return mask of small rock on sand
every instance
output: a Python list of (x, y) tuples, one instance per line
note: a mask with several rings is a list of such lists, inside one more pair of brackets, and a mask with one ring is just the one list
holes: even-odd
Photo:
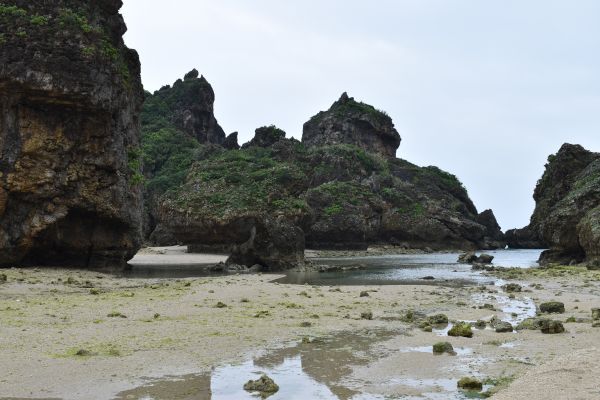
[(275, 393), (279, 391), (279, 387), (271, 378), (264, 374), (257, 380), (250, 380), (243, 386), (244, 390), (251, 392), (259, 392), (263, 398), (267, 396), (263, 395), (269, 395)]
[(447, 342), (438, 342), (433, 345), (433, 353), (436, 354), (440, 354), (447, 353), (452, 355), (456, 355), (456, 353), (451, 343)]
[(458, 388), (469, 391), (480, 391), (484, 388), (482, 382), (472, 377), (463, 377), (458, 381), (457, 386)]
[(550, 301), (552, 302), (546, 302), (541, 304), (540, 307), (540, 311), (543, 313), (563, 313), (565, 312), (565, 308), (564, 303), (555, 301)]
[(471, 338), (473, 335), (470, 324), (465, 322), (457, 322), (448, 332), (448, 336), (452, 336), (457, 337), (459, 336), (464, 337)]
[(563, 324), (559, 321), (549, 320), (545, 320), (542, 325), (541, 330), (542, 333), (547, 334), (554, 334), (563, 333), (565, 330)]

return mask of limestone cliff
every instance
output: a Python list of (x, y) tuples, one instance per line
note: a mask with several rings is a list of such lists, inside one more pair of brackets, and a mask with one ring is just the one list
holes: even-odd
[[(233, 149), (239, 148), (236, 131), (227, 137), (214, 115), (215, 95), (210, 83), (194, 69), (185, 75), (183, 80), (179, 79), (171, 86), (165, 86), (153, 93), (146, 92), (145, 100), (142, 111), (142, 138), (144, 175), (146, 182), (144, 194), (145, 202), (144, 234), (151, 242), (159, 244), (174, 244), (178, 242), (173, 236), (161, 229), (156, 229), (158, 214), (157, 205), (159, 197), (169, 189), (177, 187), (183, 183), (193, 162), (203, 158), (205, 151), (216, 150), (222, 147)], [(201, 145), (206, 145), (201, 149)]]
[(194, 69), (186, 74), (183, 80), (179, 79), (171, 86), (165, 86), (153, 93), (146, 96), (143, 113), (144, 126), (152, 130), (157, 130), (163, 128), (174, 128), (184, 132), (202, 144), (208, 143), (222, 145), (225, 141), (226, 135), (214, 116), (214, 107), (215, 95), (212, 87), (204, 77), (199, 75), (198, 71)]
[[(229, 247), (232, 251), (231, 262), (258, 263), (271, 269), (287, 268), (301, 262), (304, 246), (315, 248), (366, 248), (369, 244), (388, 243), (415, 248), (447, 249), (452, 248), (474, 249), (504, 246), (503, 236), (492, 212), (488, 210), (479, 215), (465, 189), (455, 176), (435, 167), (420, 167), (389, 155), (397, 146), (396, 141), (384, 151), (381, 130), (393, 131), (391, 119), (385, 115), (385, 128), (362, 130), (358, 124), (351, 131), (353, 135), (331, 136), (322, 144), (307, 139), (309, 143), (285, 138), (285, 132), (273, 126), (257, 129), (254, 138), (238, 150), (212, 149), (200, 145), (198, 152), (202, 154), (188, 171), (184, 184), (173, 188), (160, 198), (158, 231), (170, 233), (180, 242), (204, 249)], [(333, 125), (353, 120), (356, 110), (351, 106), (336, 111), (325, 118)], [(361, 108), (376, 109), (362, 103)]]
[(302, 142), (308, 146), (320, 146), (336, 144), (349, 144), (358, 146), (366, 151), (380, 154), (387, 157), (395, 157), (396, 151), (400, 144), (401, 139), (390, 117), (386, 114), (365, 103), (355, 101), (344, 92), (339, 100), (332, 105), (329, 110), (319, 113), (305, 123), (303, 129)]
[(529, 233), (529, 238), (538, 240), (551, 249), (542, 254), (541, 262), (559, 262), (568, 263), (572, 261), (595, 260), (600, 259), (600, 153), (591, 152), (578, 145), (564, 144), (556, 154), (549, 157), (545, 172), (535, 188), (534, 195), (536, 206), (529, 225), (525, 228), (515, 232), (523, 237), (525, 233)]
[(24, 264), (119, 268), (136, 252), (140, 245), (141, 201), (139, 161), (139, 113), (143, 97), (137, 53), (124, 45), (122, 36), (127, 29), (119, 12), (122, 3), (118, 0), (102, 0), (91, 2), (71, 0), (11, 0), (0, 4), (0, 265), (20, 265)]

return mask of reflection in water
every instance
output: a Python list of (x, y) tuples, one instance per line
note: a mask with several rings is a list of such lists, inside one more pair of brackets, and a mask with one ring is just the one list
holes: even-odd
[[(379, 359), (386, 354), (378, 354), (374, 344), (397, 336), (400, 332), (379, 330), (366, 333), (340, 334), (272, 352), (255, 360), (236, 365), (219, 366), (209, 375), (194, 375), (150, 381), (141, 387), (121, 393), (114, 399), (173, 400), (197, 400), (254, 399), (258, 398), (243, 390), (243, 384), (250, 379), (255, 379), (263, 372), (271, 376), (280, 387), (280, 391), (269, 399), (313, 399), (368, 400), (384, 398), (374, 395), (362, 393), (367, 382), (350, 380), (354, 367), (367, 366), (371, 360)], [(363, 264), (366, 270), (342, 272), (310, 273), (291, 273), (282, 281), (290, 283), (302, 283), (334, 285), (371, 284), (404, 284), (408, 283), (441, 284), (488, 283), (489, 279), (468, 265), (456, 263), (458, 253), (405, 255), (319, 260), (322, 264), (350, 265)], [(421, 379), (409, 376), (397, 376), (389, 384), (407, 388), (405, 399), (413, 398), (444, 399), (465, 399), (464, 395), (456, 387), (456, 373), (464, 374), (471, 371), (457, 369), (447, 371), (450, 376), (437, 379)], [(492, 295), (500, 306), (506, 320), (514, 324), (535, 315), (535, 305), (530, 298), (510, 299), (504, 292)], [(496, 257), (493, 264), (505, 266), (534, 267), (541, 250), (490, 251)], [(149, 277), (174, 277), (205, 276), (207, 270), (188, 266), (153, 267), (130, 272), (130, 276)], [(474, 355), (471, 349), (457, 349), (459, 359), (471, 363), (484, 363), (485, 359)], [(445, 337), (452, 324), (434, 329), (434, 334)], [(489, 302), (490, 295), (476, 294), (474, 300), (482, 303)], [(425, 352), (425, 348), (407, 348), (400, 353)], [(428, 275), (434, 280), (421, 280)]]
[[(458, 253), (433, 253), (429, 254), (419, 254), (389, 255), (366, 257), (347, 257), (312, 259), (317, 264), (347, 266), (363, 265), (365, 270), (326, 272), (322, 273), (314, 272), (291, 272), (279, 282), (284, 283), (326, 285), (411, 284), (456, 285), (477, 283), (482, 284), (490, 283), (490, 279), (476, 271), (472, 271), (471, 266), (457, 263)], [(130, 269), (122, 272), (121, 276), (131, 278), (181, 278), (229, 275), (212, 269), (212, 264), (201, 263), (191, 264), (147, 264), (137, 263)], [(506, 267), (513, 266), (525, 268), (538, 266), (537, 262), (542, 250), (531, 250), (498, 250), (485, 252), (495, 256), (493, 265)], [(433, 280), (423, 280), (422, 277), (433, 277)]]
[[(435, 253), (429, 254), (390, 255), (365, 257), (329, 258), (313, 259), (314, 263), (323, 265), (344, 266), (363, 266), (361, 270), (354, 270), (323, 272), (311, 271), (304, 272), (292, 271), (288, 272), (287, 276), (277, 281), (281, 283), (323, 285), (369, 285), (402, 284), (449, 285), (454, 286), (468, 284), (493, 284), (492, 280), (478, 271), (474, 271), (470, 265), (456, 263), (459, 253)], [(487, 252), (494, 255), (494, 266), (512, 266), (526, 268), (535, 267), (542, 250), (499, 250)]]
[[(273, 351), (264, 356), (236, 365), (226, 365), (215, 368), (210, 375), (195, 375), (151, 381), (147, 385), (120, 393), (114, 400), (136, 399), (145, 400), (254, 400), (260, 397), (242, 390), (244, 383), (251, 379), (257, 379), (263, 372), (274, 379), (281, 389), (268, 399), (273, 400), (315, 399), (320, 400), (370, 400), (385, 399), (386, 397), (362, 392), (368, 382), (349, 379), (354, 368), (368, 365), (372, 360), (383, 356), (377, 344), (403, 333), (386, 330), (373, 330), (365, 333), (342, 333), (329, 337), (313, 339), (309, 342)], [(398, 376), (390, 383), (404, 390), (405, 398), (464, 399), (464, 395), (456, 389), (456, 377), (452, 376), (438, 379), (420, 379), (413, 377)], [(452, 360), (465, 356), (465, 361), (473, 359), (472, 349), (457, 348), (458, 357), (447, 357)], [(424, 348), (407, 348), (400, 353), (422, 352)], [(432, 353), (431, 347), (427, 347), (427, 352)]]
[(300, 356), (290, 358), (284, 358), (282, 363), (272, 368), (259, 366), (251, 361), (238, 365), (221, 367), (214, 370), (211, 384), (214, 399), (225, 400), (231, 400), (256, 399), (256, 396), (243, 390), (243, 384), (249, 380), (257, 379), (264, 372), (279, 385), (280, 390), (268, 398), (272, 400), (284, 399), (295, 400), (314, 399), (333, 400), (338, 399), (327, 386), (314, 380), (302, 370), (302, 360)]
[(115, 396), (113, 400), (211, 400), (211, 377), (206, 373), (201, 375), (190, 375), (179, 377), (167, 377), (160, 380), (150, 380), (147, 384), (140, 387), (122, 392)]

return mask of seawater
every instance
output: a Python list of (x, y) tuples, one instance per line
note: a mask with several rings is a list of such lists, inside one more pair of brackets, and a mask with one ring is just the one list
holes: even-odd
[[(478, 271), (473, 270), (471, 265), (458, 263), (457, 259), (460, 253), (429, 253), (427, 254), (409, 254), (357, 257), (331, 258), (317, 258), (312, 260), (313, 264), (340, 266), (344, 267), (361, 266), (360, 270), (333, 271), (327, 272), (309, 271), (303, 272), (289, 271), (284, 278), (277, 280), (281, 283), (321, 285), (374, 285), (397, 284), (455, 285), (474, 284), (493, 284), (494, 280)], [(543, 250), (539, 249), (533, 250), (497, 250), (484, 252), (494, 256), (493, 265), (504, 267), (533, 268), (538, 266), (537, 260)]]

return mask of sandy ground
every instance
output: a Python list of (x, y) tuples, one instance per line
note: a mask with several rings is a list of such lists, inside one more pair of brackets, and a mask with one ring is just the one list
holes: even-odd
[(211, 265), (226, 261), (228, 255), (216, 254), (195, 254), (187, 253), (187, 246), (173, 246), (169, 247), (161, 247), (145, 248), (139, 251), (133, 259), (128, 262), (131, 266), (148, 265), (167, 265), (171, 264), (180, 265)]
[[(342, 400), (357, 392), (394, 397), (402, 395), (441, 391), (454, 386), (457, 379), (472, 375), (496, 385), (497, 399), (600, 399), (599, 365), (600, 328), (592, 328), (589, 321), (565, 324), (566, 334), (545, 335), (538, 331), (522, 331), (518, 333), (497, 333), (490, 329), (474, 331), (474, 338), (448, 338), (443, 331), (424, 332), (406, 320), (406, 313), (411, 310), (427, 314), (444, 313), (452, 320), (490, 319), (493, 315), (510, 318), (508, 314), (477, 307), (486, 303), (502, 308), (498, 287), (380, 286), (313, 287), (271, 283), (278, 275), (236, 275), (220, 277), (177, 279), (142, 279), (120, 278), (96, 272), (54, 269), (0, 269), (9, 278), (0, 287), (0, 362), (3, 372), (0, 376), (0, 398), (89, 399), (112, 399), (119, 393), (143, 385), (147, 378), (207, 373), (216, 366), (226, 363), (240, 363), (253, 357), (266, 356), (298, 344), (304, 337), (317, 338), (333, 335), (348, 343), (347, 353), (330, 358), (337, 368), (310, 368), (311, 356), (318, 361), (320, 352), (306, 355), (306, 371), (336, 390)], [(600, 273), (570, 268), (555, 272), (531, 272), (504, 274), (502, 278), (521, 283), (527, 290), (516, 294), (517, 299), (531, 299), (536, 304), (550, 300), (563, 301), (567, 312), (553, 317), (562, 321), (571, 316), (590, 319), (590, 308), (600, 306)], [(464, 350), (465, 355), (436, 357), (426, 351), (416, 351), (442, 340)], [(373, 320), (361, 319), (361, 312), (373, 312)], [(143, 257), (167, 256), (146, 252)], [(368, 291), (370, 296), (360, 297), (360, 291)], [(342, 371), (330, 376), (323, 371)]]

